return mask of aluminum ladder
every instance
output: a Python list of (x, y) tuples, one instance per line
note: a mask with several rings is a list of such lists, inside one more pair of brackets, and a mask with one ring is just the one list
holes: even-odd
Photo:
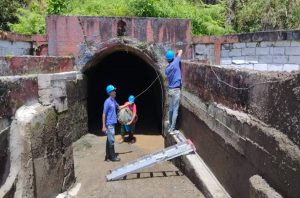
[(193, 144), (190, 140), (180, 141), (179, 143), (164, 149), (158, 152), (144, 156), (134, 161), (130, 162), (125, 165), (110, 171), (110, 172), (106, 177), (107, 181), (110, 181), (118, 179), (124, 176), (143, 168), (145, 168), (164, 161), (170, 160), (177, 157), (188, 154), (195, 150), (195, 148)]

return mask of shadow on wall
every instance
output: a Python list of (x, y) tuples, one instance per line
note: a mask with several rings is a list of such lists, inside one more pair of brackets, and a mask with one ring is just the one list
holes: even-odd
[[(158, 75), (152, 67), (137, 56), (131, 53), (124, 51), (118, 51), (112, 53), (104, 58), (102, 61), (89, 68), (85, 73), (87, 75), (88, 83), (88, 118), (89, 132), (99, 135), (100, 133), (101, 135), (103, 103), (108, 96), (105, 91), (106, 86), (109, 84), (113, 84), (117, 89), (117, 102), (121, 105), (127, 101), (129, 95), (137, 95), (147, 88)], [(158, 79), (151, 88), (137, 99), (136, 102), (139, 120), (136, 127), (136, 133), (141, 134), (160, 134), (162, 122), (162, 111), (163, 113), (162, 104), (163, 103), (162, 96), (162, 89)]]

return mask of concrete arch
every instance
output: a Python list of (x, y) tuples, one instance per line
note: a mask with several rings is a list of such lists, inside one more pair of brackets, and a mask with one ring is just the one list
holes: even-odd
[[(146, 93), (144, 94), (152, 98), (152, 100), (141, 97), (139, 100), (144, 100), (138, 105), (141, 110), (141, 118), (150, 119), (146, 114), (146, 110), (143, 111), (148, 105), (155, 109), (160, 109), (161, 113), (153, 114), (154, 117), (159, 117), (160, 123), (160, 131), (163, 131), (164, 122), (166, 114), (166, 80), (163, 74), (164, 72), (164, 64), (165, 64), (162, 53), (155, 46), (146, 44), (130, 38), (116, 38), (100, 44), (93, 43), (82, 48), (81, 53), (77, 62), (77, 67), (87, 77), (88, 85), (88, 102), (89, 128), (90, 132), (95, 132), (99, 130), (99, 123), (95, 125), (96, 120), (99, 120), (101, 111), (100, 112), (101, 106), (95, 104), (94, 98), (98, 98), (98, 101), (103, 102), (104, 98), (103, 94), (104, 86), (111, 82), (117, 86), (121, 86), (120, 92), (121, 100), (119, 103), (124, 103), (125, 98), (123, 89), (126, 89), (126, 93), (127, 95), (131, 94), (136, 95), (145, 89), (158, 77), (158, 79), (149, 90), (152, 94)], [(126, 73), (129, 77), (124, 77), (119, 73)], [(137, 80), (125, 80), (125, 78), (133, 78)], [(97, 93), (102, 91), (101, 98)], [(93, 87), (96, 85), (102, 88), (101, 89)], [(95, 116), (94, 114), (95, 109), (98, 109)], [(134, 88), (128, 86), (130, 85), (136, 86)], [(113, 75), (111, 71), (116, 72)], [(100, 83), (99, 79), (103, 79)], [(156, 104), (153, 106), (153, 101)]]

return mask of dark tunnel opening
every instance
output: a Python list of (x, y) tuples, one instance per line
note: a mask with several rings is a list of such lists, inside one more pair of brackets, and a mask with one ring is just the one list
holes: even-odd
[[(117, 95), (116, 100), (121, 105), (127, 101), (129, 95), (133, 95), (135, 96), (140, 93), (148, 87), (158, 75), (153, 67), (146, 63), (143, 59), (132, 53), (124, 51), (118, 51), (110, 54), (105, 57), (99, 62), (88, 69), (85, 73), (87, 75), (88, 97), (88, 102), (87, 106), (88, 110), (88, 125), (90, 133), (101, 134), (103, 103), (108, 96), (106, 93), (105, 89), (108, 84), (113, 84), (117, 89)], [(136, 127), (135, 133), (140, 134), (161, 134), (162, 127), (163, 107), (163, 91), (159, 80), (157, 80), (149, 90), (135, 100), (137, 107), (138, 120)], [(119, 127), (117, 127), (116, 135), (119, 133)]]

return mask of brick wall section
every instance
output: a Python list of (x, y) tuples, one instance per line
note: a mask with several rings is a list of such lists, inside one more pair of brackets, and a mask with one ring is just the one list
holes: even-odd
[(0, 76), (22, 75), (27, 74), (50, 73), (61, 72), (72, 71), (75, 63), (73, 62), (75, 61), (73, 57), (56, 57), (36, 56), (15, 56), (11, 57), (0, 57)]
[(191, 58), (191, 52), (190, 48), (191, 38), (191, 20), (177, 19), (149, 18), (121, 17), (78, 17), (72, 16), (68, 17), (64, 16), (48, 16), (46, 20), (47, 22), (47, 26), (49, 46), (49, 55), (74, 55), (76, 59), (80, 52), (80, 46), (86, 42), (104, 42), (119, 36), (124, 36), (134, 38), (142, 42), (153, 43), (157, 45), (162, 44), (167, 48), (177, 49), (182, 47), (187, 53), (185, 54), (186, 58)]
[(34, 35), (30, 36), (17, 34), (9, 32), (6, 32), (0, 31), (0, 56), (9, 56), (30, 55), (47, 55), (47, 36), (43, 35)]
[(193, 37), (194, 49), (194, 57), (200, 60), (211, 64), (231, 66), (238, 68), (242, 68), (265, 71), (286, 71), (288, 72), (300, 70), (300, 30), (298, 31), (285, 31), (263, 32), (251, 33), (236, 35), (225, 36), (215, 37), (217, 36), (209, 37), (206, 36), (202, 37)]
[[(299, 146), (300, 144), (300, 108), (299, 104), (300, 98), (300, 74), (289, 74), (261, 72), (242, 70), (227, 69), (218, 67), (212, 67), (186, 61), (182, 61), (182, 67), (183, 83), (184, 87), (205, 101), (213, 101), (224, 105), (235, 110), (243, 111), (252, 115), (264, 122), (286, 134), (291, 140)], [(237, 90), (220, 82), (215, 75), (214, 72), (222, 80), (235, 87), (244, 88), (251, 87), (247, 90)], [(278, 81), (273, 83), (263, 83), (268, 81)], [(256, 84), (261, 82), (262, 84)]]

